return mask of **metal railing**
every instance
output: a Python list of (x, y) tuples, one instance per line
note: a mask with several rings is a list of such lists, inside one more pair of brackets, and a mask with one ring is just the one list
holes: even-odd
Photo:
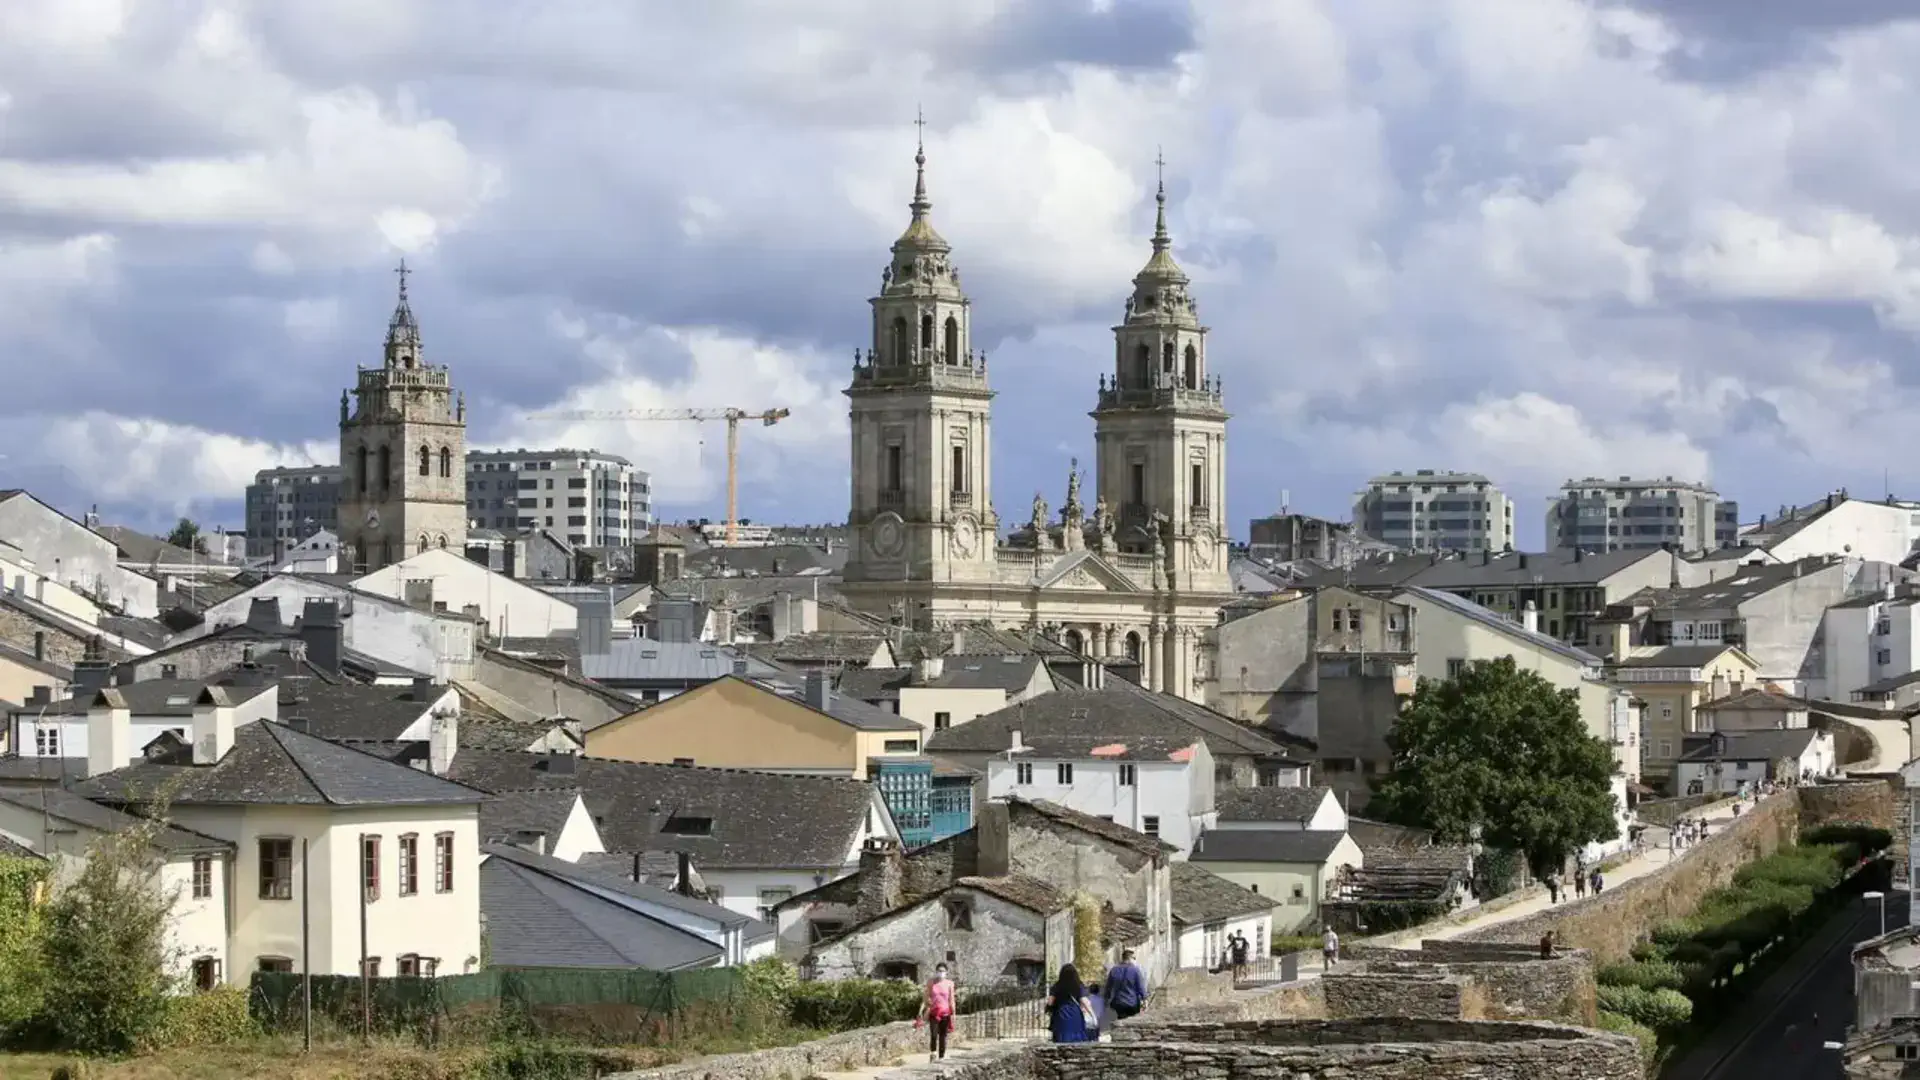
[(962, 988), (957, 996), (954, 1034), (964, 1040), (990, 1040), (1046, 1037), (1051, 1032), (1046, 1006), (1047, 989), (1040, 986)]

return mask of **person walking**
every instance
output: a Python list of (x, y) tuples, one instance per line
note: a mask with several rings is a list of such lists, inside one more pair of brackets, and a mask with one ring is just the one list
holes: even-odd
[(928, 1025), (930, 1062), (944, 1059), (953, 1025), (954, 1007), (954, 986), (945, 963), (936, 965), (934, 977), (925, 986), (920, 1017), (916, 1018), (916, 1025), (923, 1021)]
[(1604, 884), (1604, 880), (1600, 869), (1597, 867), (1592, 871), (1591, 878), (1591, 893), (1597, 897), (1601, 892)]
[(1232, 976), (1237, 983), (1246, 977), (1250, 958), (1250, 944), (1243, 932), (1235, 932), (1230, 943), (1230, 952), (1232, 967)]
[(1324, 967), (1330, 969), (1336, 967), (1339, 959), (1340, 938), (1330, 924), (1323, 924), (1323, 961)]
[(1135, 962), (1133, 949), (1122, 951), (1121, 963), (1108, 970), (1105, 981), (1105, 1000), (1117, 1020), (1126, 1020), (1138, 1014), (1143, 1008), (1148, 996), (1143, 974)]
[(1588, 879), (1585, 869), (1581, 867), (1576, 869), (1574, 876), (1574, 885), (1577, 898), (1584, 898), (1587, 891)]
[(1560, 897), (1560, 882), (1558, 876), (1550, 872), (1546, 877), (1544, 883), (1549, 894), (1550, 904), (1558, 904)]
[(1084, 986), (1074, 965), (1068, 964), (1062, 966), (1046, 1000), (1051, 1041), (1055, 1043), (1075, 1043), (1091, 1041), (1097, 1033), (1097, 1026)]

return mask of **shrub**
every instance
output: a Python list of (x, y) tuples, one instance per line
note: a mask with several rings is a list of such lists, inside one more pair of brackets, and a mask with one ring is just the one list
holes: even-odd
[(172, 982), (165, 936), (176, 897), (161, 888), (150, 842), (159, 824), (156, 820), (100, 839), (92, 844), (77, 876), (57, 891), (44, 910), (43, 956), (47, 981), (40, 1026), (61, 1046), (86, 1053), (120, 1055), (147, 1043), (168, 1017)]
[(41, 936), (42, 924), (39, 900), (50, 865), (45, 860), (0, 857), (0, 1038), (35, 1018), (40, 1012), (45, 983)]
[(1691, 1000), (1677, 990), (1665, 988), (1652, 990), (1627, 986), (1601, 986), (1597, 998), (1600, 1010), (1623, 1016), (1638, 1024), (1658, 1032), (1674, 1031), (1685, 1026), (1691, 1020), (1693, 1008)]
[(782, 1016), (790, 1010), (796, 990), (800, 984), (797, 973), (791, 964), (776, 957), (765, 957), (745, 965), (741, 969), (745, 991), (750, 999), (766, 1006)]
[[(1099, 904), (1090, 894), (1078, 893), (1073, 896), (1074, 936), (1074, 964), (1083, 980), (1097, 978), (1105, 966), (1105, 954), (1102, 943), (1103, 915)], [(1049, 972), (1050, 979), (1056, 973)]]
[(249, 1010), (249, 988), (237, 986), (220, 986), (210, 991), (169, 997), (163, 1020), (148, 1036), (147, 1046), (152, 1049), (229, 1045), (258, 1035), (259, 1030)]
[(1275, 956), (1298, 952), (1318, 951), (1324, 942), (1320, 935), (1308, 934), (1274, 935), (1271, 944), (1271, 951)]
[(1659, 1058), (1659, 1040), (1655, 1032), (1625, 1016), (1602, 1009), (1598, 1015), (1598, 1027), (1605, 1031), (1632, 1036), (1639, 1044), (1644, 1065), (1650, 1076)]
[(1799, 841), (1803, 845), (1852, 845), (1864, 852), (1878, 851), (1891, 846), (1893, 838), (1891, 833), (1884, 829), (1862, 823), (1843, 823), (1822, 826), (1802, 834)]
[(795, 1026), (831, 1031), (844, 1031), (912, 1019), (918, 1014), (921, 1001), (920, 987), (910, 982), (898, 980), (845, 979), (840, 980), (797, 983), (792, 990), (789, 1019)]
[(1682, 990), (1686, 983), (1686, 974), (1678, 964), (1664, 960), (1639, 960), (1634, 962), (1608, 965), (1596, 974), (1601, 986), (1635, 987), (1647, 990), (1667, 989)]

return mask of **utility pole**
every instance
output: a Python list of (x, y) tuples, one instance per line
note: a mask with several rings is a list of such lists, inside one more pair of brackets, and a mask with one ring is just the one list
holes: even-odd
[(360, 882), (359, 897), (360, 962), (360, 977), (363, 1043), (371, 1045), (371, 1031), (370, 983), (368, 931), (368, 892), (367, 861), (363, 841), (358, 857)]
[(312, 1048), (312, 1009), (310, 947), (310, 884), (308, 849), (308, 840), (301, 839), (301, 954), (303, 1017), (303, 1051), (310, 1052)]

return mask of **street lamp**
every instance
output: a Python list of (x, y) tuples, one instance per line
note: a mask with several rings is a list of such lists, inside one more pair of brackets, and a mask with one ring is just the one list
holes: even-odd
[(1886, 920), (1885, 893), (1877, 890), (1864, 892), (1862, 896), (1863, 900), (1872, 900), (1878, 902), (1880, 921), (1880, 936), (1886, 936)]

